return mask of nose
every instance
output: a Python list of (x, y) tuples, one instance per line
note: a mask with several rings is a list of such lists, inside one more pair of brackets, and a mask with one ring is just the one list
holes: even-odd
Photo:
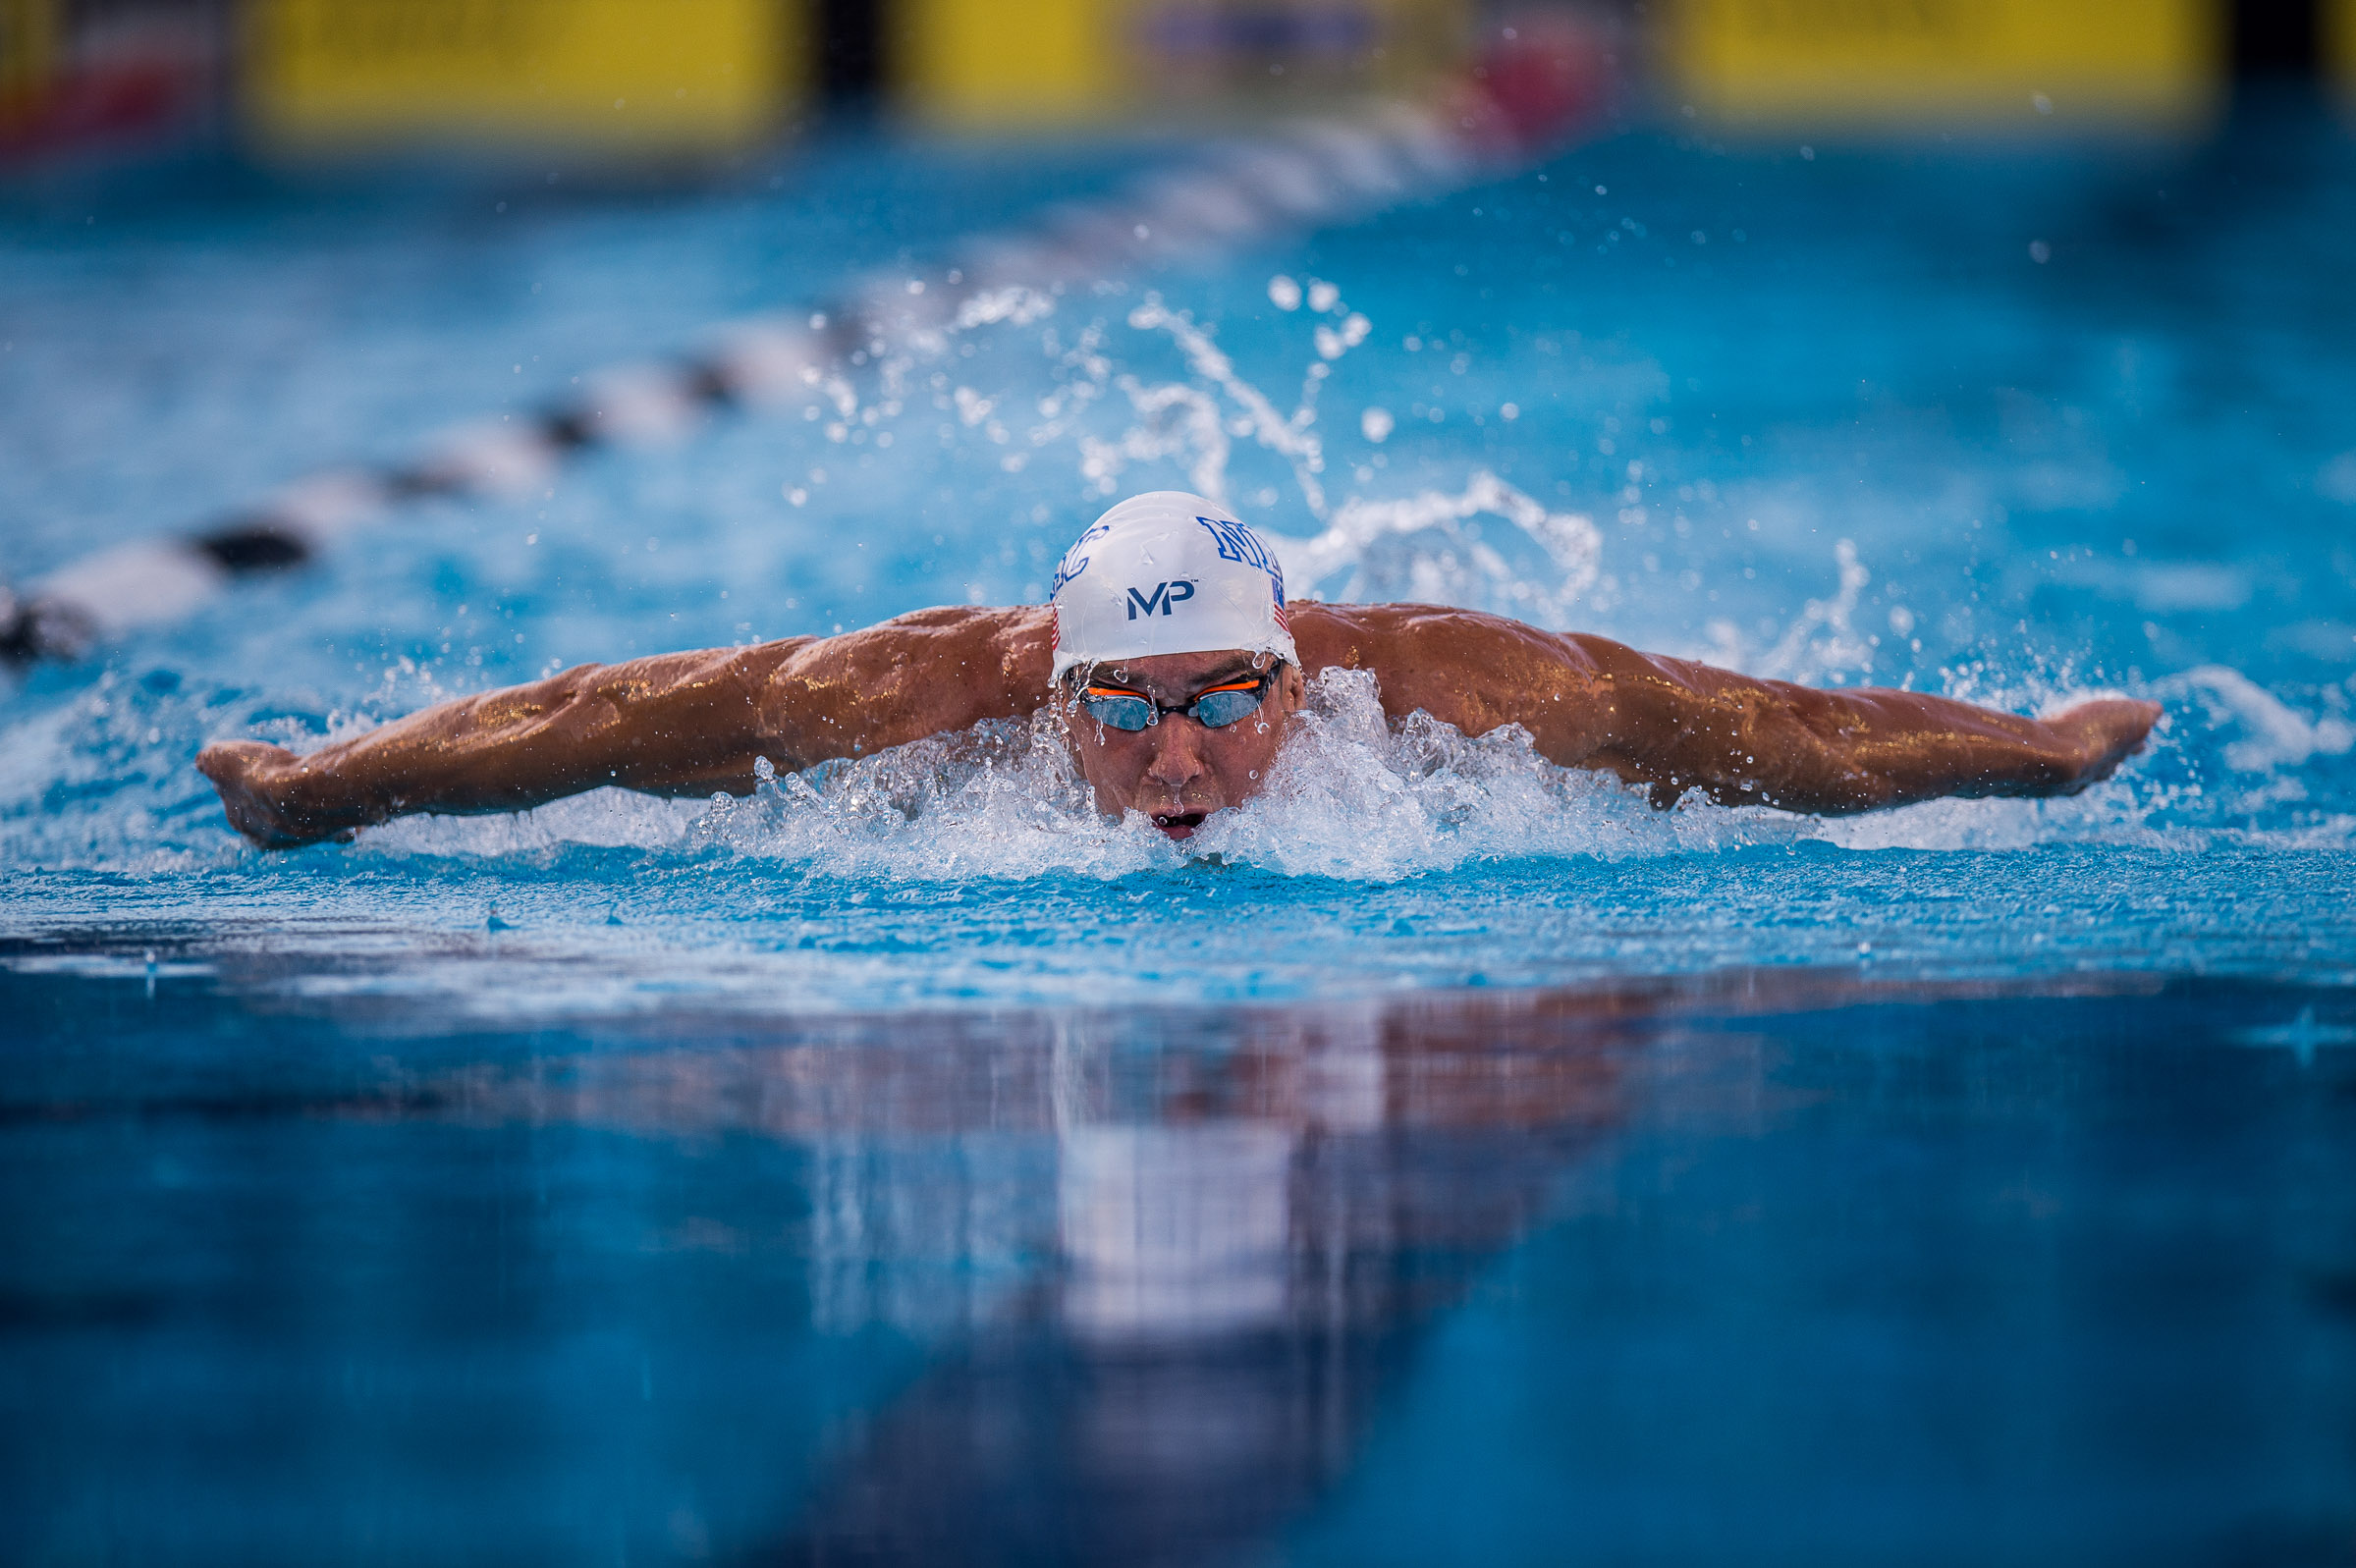
[(1153, 728), (1153, 752), (1143, 775), (1148, 782), (1169, 791), (1173, 798), (1181, 797), (1186, 786), (1207, 773), (1202, 744), (1204, 731), (1198, 724), (1171, 715)]

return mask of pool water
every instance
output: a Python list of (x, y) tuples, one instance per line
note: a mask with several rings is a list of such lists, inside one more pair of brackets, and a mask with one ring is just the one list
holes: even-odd
[[(794, 405), (583, 460), (529, 496), (415, 507), (326, 560), (0, 695), (1, 1079), (0, 1553), (17, 1561), (813, 1560), (1130, 1561), (2343, 1560), (2356, 1537), (2350, 1120), (2356, 1113), (2356, 144), (2334, 120), (2262, 104), (2214, 137), (2174, 144), (1726, 145), (1637, 129), (1356, 225), (1092, 288), (1008, 296)], [(846, 627), (929, 603), (1034, 601), (1068, 538), (1115, 494), (1174, 485), (1217, 491), (1280, 539), (1296, 591), (1462, 602), (1808, 682), (1910, 684), (2024, 711), (2119, 690), (2167, 706), (2150, 752), (2074, 800), (1944, 802), (1837, 822), (1638, 797), (1537, 761), (1515, 735), (1384, 729), (1362, 684), (1332, 678), (1266, 795), (1178, 848), (1088, 812), (1050, 734), (1006, 725), (776, 782), (748, 801), (659, 802), (607, 790), (518, 817), (413, 820), (287, 856), (243, 847), (189, 763), (215, 736), (314, 744), (431, 701), (585, 660)], [(700, 193), (444, 188), (16, 194), (0, 256), (9, 577), (204, 517), (332, 462), (402, 456), (448, 422), (534, 407), (583, 374), (757, 308), (805, 308), (874, 267), (921, 275), (959, 240), (1154, 166), (1156, 146), (971, 150), (849, 140)]]
[(1082, 1007), (829, 1016), (678, 1008), (497, 1025), (329, 984), (322, 967), (251, 946), (223, 966), (14, 953), (3, 1000), (24, 1023), (1, 1110), (7, 1253), (0, 1545), (11, 1561), (1716, 1562), (2340, 1562), (2349, 1541), (2356, 1097), (2343, 991), (2187, 976), (1891, 983), (1793, 966), (1568, 988), (1413, 993), (1324, 1007)]

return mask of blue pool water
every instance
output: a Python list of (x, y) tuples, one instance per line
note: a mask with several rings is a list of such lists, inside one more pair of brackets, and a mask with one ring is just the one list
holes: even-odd
[[(1798, 147), (1617, 134), (1507, 178), (1219, 260), (1043, 297), (865, 368), (830, 398), (591, 458), (527, 498), (420, 506), (298, 573), (0, 694), (0, 1555), (21, 1561), (837, 1560), (1132, 1561), (2343, 1560), (2356, 1534), (2349, 1123), (2356, 1114), (2356, 147), (2337, 123), (2281, 110), (2183, 145)], [(1497, 737), (1381, 730), (1364, 690), (1334, 681), (1271, 793), (1189, 847), (1091, 818), (1044, 739), (1014, 726), (790, 780), (745, 802), (657, 802), (606, 791), (516, 818), (415, 820), (289, 856), (244, 848), (189, 763), (208, 737), (315, 742), (433, 700), (583, 660), (844, 627), (929, 603), (1037, 599), (1051, 560), (1110, 493), (1219, 487), (1326, 597), (1441, 597), (1817, 683), (1905, 683), (2027, 711), (2104, 690), (2166, 704), (2152, 751), (2075, 800), (1947, 802), (1835, 823), (1690, 802), (1668, 814)], [(1, 571), (22, 582), (96, 547), (190, 523), (328, 463), (405, 455), (444, 424), (533, 407), (604, 364), (688, 345), (713, 321), (800, 304), (1155, 163), (1153, 146), (980, 152), (852, 143), (696, 195), (433, 189), (16, 195), (0, 249)]]

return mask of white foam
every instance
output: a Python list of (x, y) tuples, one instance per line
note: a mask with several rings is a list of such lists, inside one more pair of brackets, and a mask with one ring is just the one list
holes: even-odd
[[(1666, 813), (1610, 775), (1548, 764), (1517, 726), (1470, 738), (1424, 714), (1388, 723), (1371, 674), (1332, 669), (1310, 683), (1308, 704), (1262, 792), (1242, 807), (1214, 815), (1182, 849), (1167, 844), (1138, 817), (1116, 825), (1097, 816), (1052, 718), (935, 739), (767, 789), (758, 801), (716, 805), (684, 841), (802, 863), (815, 872), (927, 880), (1066, 873), (1110, 879), (1205, 858), (1286, 874), (1379, 883), (1487, 860), (1582, 857), (1606, 859), (1715, 851), (1810, 839), (1853, 849), (2011, 850), (2057, 842), (2109, 842), (2192, 850), (2214, 840), (2217, 830), (2182, 825), (2187, 790), (2127, 773), (2072, 798), (1940, 800), (1898, 810), (1829, 819), (1711, 803), (1693, 794)], [(2317, 826), (2297, 836), (2315, 844)]]
[(532, 856), (568, 842), (683, 854), (733, 853), (817, 878), (932, 883), (1068, 875), (1107, 881), (1204, 859), (1293, 875), (1383, 882), (1483, 860), (1573, 856), (1615, 858), (1790, 840), (1806, 832), (1803, 818), (1694, 802), (1663, 814), (1612, 777), (1547, 764), (1516, 726), (1472, 738), (1420, 713), (1397, 728), (1386, 722), (1371, 675), (1331, 669), (1311, 683), (1308, 704), (1263, 791), (1240, 808), (1215, 815), (1185, 846), (1169, 843), (1139, 815), (1116, 823), (1098, 814), (1052, 715), (1025, 723), (1000, 722), (766, 783), (751, 798), (717, 797), (702, 806), (604, 790), (509, 818), (411, 818), (362, 835), (366, 850), (399, 855)]
[(1096, 813), (1052, 717), (1028, 722), (991, 722), (961, 733), (931, 737), (867, 758), (775, 779), (747, 799), (716, 797), (684, 839), (687, 849), (728, 851), (804, 868), (812, 875), (932, 881), (984, 877), (1024, 878), (1059, 871), (1105, 878), (1180, 863), (1184, 857), (1140, 819), (1111, 823)]
[(671, 800), (607, 786), (528, 811), (473, 817), (420, 815), (401, 819), (364, 832), (356, 841), (359, 854), (395, 856), (530, 856), (573, 843), (589, 847), (657, 849), (679, 844), (688, 837), (706, 807), (703, 802)]
[[(1258, 798), (1211, 819), (1185, 847), (1170, 844), (1141, 819), (1108, 822), (1097, 813), (1053, 719), (992, 724), (768, 783), (750, 799), (664, 800), (608, 787), (517, 815), (408, 818), (364, 832), (348, 854), (363, 859), (545, 859), (570, 847), (635, 850), (663, 860), (739, 855), (799, 877), (933, 884), (1062, 875), (1099, 881), (1168, 871), (1206, 857), (1280, 874), (1383, 883), (1485, 860), (1643, 857), (1816, 840), (1854, 850), (2019, 851), (2050, 843), (2102, 842), (2189, 851), (2219, 843), (2339, 849), (2356, 840), (2356, 820), (2304, 808), (2306, 765), (2353, 749), (2344, 720), (2304, 716), (2234, 671), (2209, 666), (2178, 681), (2176, 721), (2117, 778), (2070, 799), (1945, 800), (1849, 818), (1818, 819), (1689, 798), (1666, 813), (1610, 776), (1548, 764), (1514, 726), (1471, 739), (1422, 714), (1390, 725), (1369, 674), (1329, 669), (1313, 681), (1298, 727)], [(94, 866), (148, 873), (249, 861), (186, 760), (195, 738), (217, 728), (186, 694), (161, 695), (107, 677), (81, 698), (12, 725), (0, 749), (0, 839), (11, 865)], [(2185, 748), (2196, 758), (2228, 755), (2242, 772), (2227, 788), (2182, 776)], [(308, 750), (322, 728), (288, 720), (278, 737)], [(329, 718), (325, 733), (359, 733), (365, 720)], [(2193, 693), (2214, 709), (2207, 726), (2184, 707)], [(2047, 708), (2086, 694), (2047, 691)], [(59, 788), (78, 803), (53, 810)]]
[(1384, 882), (1478, 860), (1542, 855), (1610, 855), (1674, 847), (1673, 830), (1653, 820), (1639, 799), (1603, 776), (1553, 769), (1531, 750), (1526, 732), (1511, 727), (1469, 741), (1452, 728), (1418, 714), (1395, 730), (1385, 723), (1370, 676), (1336, 670), (1320, 676), (1296, 736), (1282, 755), (1264, 793), (1239, 810), (1212, 817), (1188, 846), (1196, 852), (1290, 874)]

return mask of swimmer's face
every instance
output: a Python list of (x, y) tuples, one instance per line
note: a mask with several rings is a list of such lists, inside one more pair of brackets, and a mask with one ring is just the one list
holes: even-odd
[[(1096, 722), (1083, 711), (1069, 711), (1068, 725), (1072, 750), (1102, 811), (1116, 816), (1132, 810), (1147, 814), (1162, 833), (1178, 841), (1190, 838), (1209, 814), (1246, 800), (1263, 784), (1303, 697), (1298, 668), (1288, 665), (1255, 711), (1233, 723), (1214, 730), (1183, 714), (1166, 714), (1142, 730), (1124, 731)], [(1231, 651), (1154, 656), (1096, 667), (1096, 681), (1134, 689), (1169, 707), (1184, 705), (1207, 688), (1257, 676), (1269, 666), (1269, 656)]]

